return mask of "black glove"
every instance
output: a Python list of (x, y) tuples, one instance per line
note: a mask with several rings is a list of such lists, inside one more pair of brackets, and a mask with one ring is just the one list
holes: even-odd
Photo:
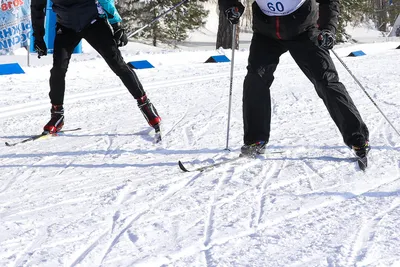
[(318, 43), (320, 47), (327, 49), (332, 49), (335, 43), (335, 36), (331, 31), (327, 30), (322, 30), (318, 35)]
[(39, 37), (41, 38), (35, 38), (34, 43), (34, 48), (38, 55), (39, 60), (41, 57), (42, 56), (46, 56), (47, 54), (47, 47), (45, 42), (44, 41), (43, 37)]
[(232, 24), (236, 24), (238, 23), (240, 18), (244, 12), (245, 8), (240, 2), (237, 2), (236, 5), (229, 8), (224, 12), (226, 17), (230, 22)]
[(114, 23), (116, 24), (112, 24), (112, 26), (114, 33), (114, 39), (119, 47), (121, 47), (127, 45), (128, 41), (128, 38), (126, 34), (124, 29), (120, 26), (120, 23)]

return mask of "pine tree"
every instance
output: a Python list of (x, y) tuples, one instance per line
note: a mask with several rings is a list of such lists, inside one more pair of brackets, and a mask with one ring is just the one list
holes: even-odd
[(340, 11), (338, 28), (336, 34), (336, 38), (338, 42), (346, 41), (351, 37), (345, 32), (345, 28), (351, 21), (355, 25), (362, 21), (363, 17), (363, 14), (369, 13), (371, 12), (370, 8), (366, 5), (367, 0), (342, 0), (340, 3)]
[(346, 33), (344, 27), (350, 23), (355, 26), (367, 20), (372, 20), (375, 24), (375, 28), (383, 32), (387, 32), (387, 26), (392, 26), (397, 16), (400, 12), (400, 0), (341, 0), (341, 10), (339, 18), (339, 25), (337, 35), (337, 41), (346, 41), (349, 37)]
[[(205, 0), (199, 1), (189, 1), (178, 7), (155, 22), (135, 36), (137, 38), (142, 38), (151, 39), (154, 46), (157, 46), (158, 42), (162, 42), (176, 45), (188, 37), (188, 32), (202, 26), (205, 22), (204, 20), (207, 15), (207, 11), (202, 6), (199, 2), (207, 1)], [(181, 2), (181, 0), (149, 0), (143, 1), (137, 0), (119, 1), (122, 3), (118, 3), (118, 7), (123, 11), (119, 13), (128, 15), (123, 17), (124, 19), (124, 26), (130, 30), (134, 30), (144, 26), (152, 21), (158, 16), (177, 4)]]
[(138, 13), (137, 11), (140, 7), (144, 5), (144, 2), (140, 0), (118, 0), (120, 1), (116, 1), (116, 7), (119, 13), (123, 20), (122, 23), (123, 27), (129, 32), (132, 32), (135, 27), (142, 26), (137, 24), (138, 17)]
[[(207, 17), (208, 13), (199, 2), (203, 2), (207, 0), (203, 0), (201, 1), (193, 1), (187, 2), (170, 13), (165, 16), (164, 23), (166, 34), (173, 41), (175, 45), (180, 42), (184, 40), (188, 37), (188, 32), (198, 28), (205, 24), (205, 18)], [(175, 0), (176, 1), (171, 1), (171, 4), (176, 4), (180, 2)]]

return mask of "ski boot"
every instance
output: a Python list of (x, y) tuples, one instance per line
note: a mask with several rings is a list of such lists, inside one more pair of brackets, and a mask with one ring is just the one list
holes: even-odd
[(367, 140), (363, 145), (359, 146), (352, 146), (352, 149), (357, 158), (357, 161), (359, 166), (361, 170), (365, 170), (366, 169), (368, 165), (368, 161), (367, 156), (371, 148)]
[(246, 144), (241, 147), (241, 156), (251, 157), (255, 157), (260, 154), (265, 154), (267, 142), (263, 141), (259, 141), (251, 144)]
[(155, 129), (156, 134), (155, 138), (155, 142), (157, 143), (161, 141), (161, 130), (160, 128), (161, 118), (158, 114), (157, 111), (154, 106), (147, 97), (146, 95), (145, 95), (138, 99), (137, 100), (138, 106), (149, 125)]
[(51, 112), (51, 118), (49, 122), (44, 126), (43, 130), (44, 130), (43, 134), (49, 134), (47, 133), (53, 134), (59, 132), (62, 128), (64, 124), (64, 110), (62, 105), (52, 105)]

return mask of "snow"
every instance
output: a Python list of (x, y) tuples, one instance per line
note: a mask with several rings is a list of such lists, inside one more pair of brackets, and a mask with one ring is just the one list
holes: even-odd
[[(9, 147), (0, 144), (0, 266), (309, 266), (400, 266), (400, 237), (400, 138), (336, 58), (334, 60), (341, 78), (369, 127), (371, 134), (370, 166), (365, 173), (359, 170), (324, 106), (310, 83), (298, 68), (288, 53), (282, 56), (272, 88), (273, 113), (271, 138), (267, 151), (283, 153), (269, 153), (262, 159), (239, 161), (200, 173), (182, 173), (176, 164), (180, 159), (189, 169), (237, 156), (242, 144), (242, 122), (241, 99), (249, 46), (244, 44), (235, 54), (229, 151), (225, 151), (226, 141), (230, 63), (204, 64), (208, 57), (222, 53), (231, 58), (230, 50), (216, 51), (212, 45), (188, 46), (178, 49), (149, 47), (143, 44), (132, 43), (122, 49), (126, 61), (147, 59), (155, 68), (136, 71), (147, 93), (163, 118), (163, 144), (153, 144), (153, 132), (140, 113), (132, 97), (102, 59), (84, 43), (84, 54), (73, 56), (67, 76), (65, 129), (82, 127), (81, 131)], [(25, 75), (0, 76), (0, 139), (4, 142), (16, 142), (39, 132), (49, 118), (48, 81), (51, 64), (51, 55), (39, 60), (32, 54), (30, 67), (26, 66), (24, 54), (0, 58), (1, 62), (18, 61), (24, 66)], [(399, 51), (400, 40), (387, 42), (374, 42), (337, 46), (335, 50), (396, 128), (400, 130)], [(364, 50), (366, 57), (346, 57), (351, 51)], [(204, 33), (194, 33), (199, 42)]]

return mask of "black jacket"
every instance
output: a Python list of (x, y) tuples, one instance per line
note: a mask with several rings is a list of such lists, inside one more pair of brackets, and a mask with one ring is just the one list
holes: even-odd
[[(96, 18), (99, 16), (95, 0), (52, 0), (53, 5), (52, 6), (53, 11), (57, 14), (57, 23), (67, 28), (73, 29), (77, 32), (81, 31), (87, 26)], [(45, 11), (47, 3), (47, 0), (31, 0), (31, 16), (33, 31), (33, 33), (36, 38), (44, 36), (45, 31), (44, 26)]]
[[(337, 28), (339, 12), (339, 0), (307, 0), (299, 9), (289, 15), (281, 16), (267, 16), (262, 12), (256, 2), (253, 3), (253, 31), (276, 39), (289, 40), (293, 40), (298, 36), (308, 31), (318, 28), (321, 30), (326, 29), (335, 33)], [(218, 0), (219, 8), (223, 11), (235, 5), (238, 1), (236, 0)], [(319, 10), (317, 7), (317, 1), (319, 4)]]

